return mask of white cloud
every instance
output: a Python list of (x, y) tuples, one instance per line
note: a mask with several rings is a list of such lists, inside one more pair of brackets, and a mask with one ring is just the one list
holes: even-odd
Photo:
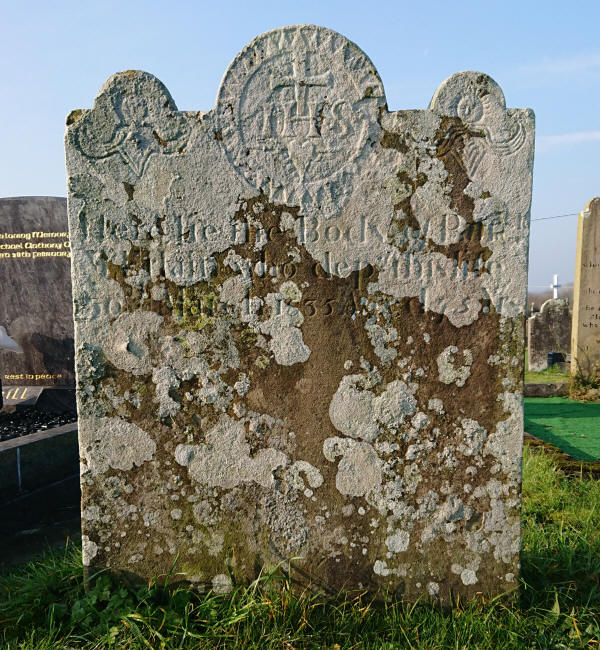
[(600, 140), (600, 130), (594, 131), (583, 131), (560, 134), (553, 135), (537, 136), (536, 141), (536, 153), (541, 153), (559, 148)]

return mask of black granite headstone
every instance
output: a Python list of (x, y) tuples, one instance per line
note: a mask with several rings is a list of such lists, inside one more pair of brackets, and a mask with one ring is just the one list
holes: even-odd
[(35, 402), (46, 387), (72, 389), (75, 385), (73, 343), (73, 326), (69, 244), (66, 199), (55, 197), (20, 197), (0, 199), (0, 365), (4, 405), (9, 405)]

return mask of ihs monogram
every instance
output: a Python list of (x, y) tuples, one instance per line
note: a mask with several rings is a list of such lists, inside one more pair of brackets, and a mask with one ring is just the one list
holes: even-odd
[[(365, 64), (366, 56), (334, 33), (309, 26), (303, 26), (263, 35), (237, 57), (223, 81), (217, 103), (217, 118), (222, 144), (231, 163), (252, 186), (276, 200), (299, 206), (307, 213), (316, 212), (326, 217), (334, 216), (343, 208), (352, 192), (353, 182), (363, 163), (369, 140), (377, 129), (378, 110), (385, 104), (383, 89), (374, 67)], [(360, 75), (354, 70), (362, 68)]]

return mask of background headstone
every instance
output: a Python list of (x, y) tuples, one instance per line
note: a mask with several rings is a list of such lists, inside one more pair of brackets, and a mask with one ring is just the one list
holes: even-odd
[(565, 360), (570, 351), (571, 339), (571, 321), (572, 317), (567, 299), (550, 299), (543, 303), (539, 312), (537, 312), (528, 319), (527, 326), (528, 369), (533, 372), (542, 371), (548, 367), (548, 352), (554, 352), (563, 353)]
[(584, 210), (579, 215), (578, 223), (573, 310), (571, 357), (571, 374), (581, 373), (584, 377), (589, 378), (600, 374), (600, 197), (589, 201)]
[(388, 112), (379, 75), (363, 52), (338, 33), (314, 26), (293, 26), (262, 34), (237, 56), (224, 77), (214, 111), (179, 113), (165, 86), (146, 72), (128, 71), (109, 78), (90, 109), (70, 114), (66, 138), (73, 265), (79, 419), (82, 466), (84, 563), (91, 572), (102, 567), (143, 579), (167, 572), (222, 592), (283, 561), (295, 578), (335, 592), (339, 588), (401, 593), (407, 598), (500, 593), (516, 586), (519, 565), (523, 342), (534, 118), (530, 110), (506, 109), (501, 88), (485, 74), (465, 71), (448, 78), (435, 93), (430, 109)]
[(0, 199), (0, 369), (2, 373), (2, 389), (5, 405), (34, 401), (44, 387), (75, 388), (74, 369), (73, 321), (70, 268), (70, 255), (66, 199), (54, 197), (20, 197)]

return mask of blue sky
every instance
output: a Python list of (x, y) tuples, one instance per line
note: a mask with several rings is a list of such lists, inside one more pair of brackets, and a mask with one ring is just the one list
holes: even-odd
[[(537, 119), (532, 219), (578, 212), (590, 198), (600, 194), (600, 41), (598, 34), (599, 0), (575, 2), (476, 2), (332, 1), (270, 2), (265, 0), (217, 2), (126, 2), (45, 2), (9, 3), (5, 0), (0, 12), (3, 35), (0, 44), (0, 122), (3, 126), (3, 154), (0, 158), (0, 196), (43, 195), (66, 195), (62, 137), (65, 117), (71, 109), (90, 107), (99, 88), (112, 73), (126, 69), (143, 69), (155, 75), (168, 87), (180, 110), (207, 110), (213, 106), (222, 75), (237, 52), (257, 34), (287, 24), (312, 23), (334, 28), (358, 44), (371, 57), (383, 80), (390, 110), (426, 108), (436, 87), (456, 70), (475, 69), (491, 75), (503, 88), (509, 107), (533, 107)], [(557, 272), (563, 282), (572, 281), (574, 272), (576, 217), (532, 222), (530, 252), (530, 289), (541, 290)]]

